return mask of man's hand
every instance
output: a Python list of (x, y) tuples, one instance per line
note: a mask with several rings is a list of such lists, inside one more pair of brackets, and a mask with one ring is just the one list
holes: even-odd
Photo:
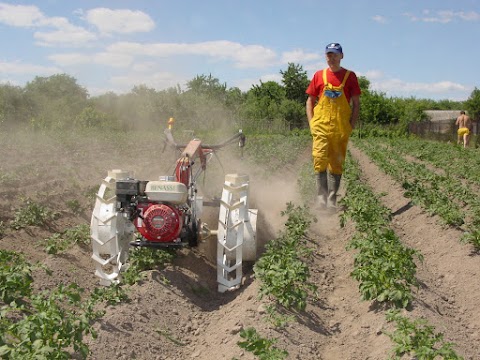
[(309, 122), (310, 122), (313, 116), (314, 112), (313, 110), (315, 105), (316, 99), (316, 97), (309, 95), (306, 102), (306, 113), (308, 121)]
[(355, 125), (359, 117), (360, 107), (360, 96), (358, 95), (351, 97), (352, 105), (352, 112), (350, 120), (350, 124), (353, 130), (355, 127)]

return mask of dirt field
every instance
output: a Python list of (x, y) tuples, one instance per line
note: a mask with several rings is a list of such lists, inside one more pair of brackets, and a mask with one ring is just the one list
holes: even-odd
[[(275, 330), (265, 319), (265, 302), (258, 299), (258, 285), (250, 268), (246, 266), (244, 284), (239, 291), (222, 294), (216, 292), (216, 269), (205, 255), (207, 243), (194, 250), (183, 249), (172, 265), (163, 270), (149, 272), (146, 280), (132, 287), (129, 292), (131, 302), (107, 307), (105, 316), (95, 324), (99, 338), (87, 340), (93, 359), (185, 360), (255, 359), (253, 355), (241, 349), (237, 344), (242, 329), (253, 326), (262, 336), (279, 339), (275, 346), (288, 351), (288, 359), (315, 360), (385, 360), (390, 355), (393, 344), (382, 330), (392, 330), (392, 325), (386, 322), (384, 311), (361, 299), (357, 283), (350, 277), (354, 253), (345, 249), (353, 231), (352, 223), (340, 229), (338, 215), (319, 215), (318, 222), (312, 225), (309, 235), (315, 247), (312, 281), (318, 286), (320, 296), (282, 330)], [(2, 186), (0, 190), (0, 220), (6, 225), (13, 217), (14, 211), (22, 206), (22, 199), (29, 197), (62, 213), (50, 229), (34, 227), (17, 231), (6, 229), (0, 241), (0, 248), (23, 252), (31, 262), (39, 261), (53, 270), (52, 277), (40, 272), (35, 275), (35, 288), (48, 289), (60, 283), (76, 282), (88, 291), (99, 285), (94, 273), (90, 248), (76, 247), (56, 256), (46, 254), (42, 241), (53, 233), (78, 224), (89, 223), (93, 201), (84, 195), (100, 183), (108, 169), (121, 168), (133, 170), (138, 178), (151, 179), (171, 172), (172, 158), (161, 154), (163, 144), (144, 144), (123, 148), (117, 144), (106, 144), (92, 138), (61, 142), (53, 137), (18, 137), (11, 138), (0, 147)], [(480, 257), (473, 254), (469, 245), (460, 244), (460, 231), (442, 227), (435, 217), (431, 217), (403, 197), (401, 187), (381, 172), (362, 153), (351, 146), (352, 155), (360, 162), (366, 181), (379, 193), (385, 192), (384, 203), (395, 214), (393, 222), (397, 234), (405, 244), (418, 250), (424, 255), (424, 262), (418, 265), (418, 275), (421, 285), (408, 316), (425, 317), (449, 341), (454, 342), (457, 353), (467, 359), (480, 359), (480, 283), (479, 279)], [(259, 241), (264, 242), (275, 236), (283, 224), (280, 214), (288, 201), (299, 202), (296, 190), (297, 169), (280, 169), (268, 182), (253, 169), (243, 169), (241, 160), (223, 163), (226, 172), (251, 172), (252, 196), (263, 218), (259, 223)], [(65, 202), (77, 200), (83, 209), (78, 215), (70, 212)], [(307, 150), (298, 162), (310, 161)]]

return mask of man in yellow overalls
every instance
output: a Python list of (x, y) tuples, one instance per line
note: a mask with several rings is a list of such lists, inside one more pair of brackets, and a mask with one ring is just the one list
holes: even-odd
[(306, 112), (313, 140), (312, 153), (317, 186), (318, 204), (323, 207), (335, 208), (337, 195), (343, 171), (349, 137), (359, 116), (361, 91), (355, 73), (341, 67), (340, 63), (343, 58), (343, 51), (341, 45), (337, 43), (331, 43), (326, 46), (325, 54), (328, 67), (315, 73), (306, 91), (308, 98), (306, 104)]

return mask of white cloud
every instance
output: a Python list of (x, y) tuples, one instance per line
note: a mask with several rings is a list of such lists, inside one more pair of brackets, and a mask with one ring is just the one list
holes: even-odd
[(107, 52), (118, 53), (134, 54), (139, 57), (144, 56), (163, 58), (179, 55), (192, 55), (209, 57), (214, 60), (225, 60), (232, 61), (234, 66), (242, 68), (258, 68), (270, 66), (276, 63), (277, 59), (276, 53), (272, 50), (258, 45), (244, 45), (228, 41), (220, 40), (218, 41), (211, 41), (196, 43), (160, 43), (144, 44), (129, 42), (117, 42), (107, 47)]
[(158, 64), (154, 62), (150, 62), (146, 61), (148, 62), (142, 62), (133, 64), (132, 69), (133, 71), (140, 72), (153, 72), (157, 65)]
[(317, 53), (309, 53), (304, 51), (300, 49), (295, 49), (295, 50), (287, 52), (282, 53), (281, 62), (284, 63), (303, 63), (309, 61), (315, 61), (324, 58), (323, 54)]
[(125, 92), (129, 91), (135, 86), (141, 85), (145, 85), (148, 87), (159, 89), (165, 89), (170, 87), (174, 87), (178, 84), (186, 83), (189, 79), (185, 78), (173, 73), (167, 72), (159, 72), (144, 74), (136, 73), (134, 72), (129, 74), (120, 76), (115, 76), (110, 79), (111, 84), (114, 86), (116, 92), (120, 89)]
[(124, 9), (114, 10), (106, 8), (98, 8), (87, 11), (86, 14), (85, 19), (90, 23), (97, 27), (101, 33), (110, 34), (115, 33), (119, 33), (123, 34), (139, 32), (147, 32), (152, 30), (155, 28), (155, 24), (149, 15), (143, 12)]
[(28, 64), (17, 62), (0, 62), (0, 74), (18, 74), (22, 75), (26, 74), (41, 75), (52, 75), (56, 73), (60, 73), (63, 71), (56, 67), (51, 67)]
[(113, 67), (118, 68), (123, 68), (128, 67), (133, 64), (134, 58), (131, 54), (120, 54), (105, 52), (94, 54), (93, 59), (95, 63)]
[[(110, 92), (117, 93), (115, 94), (119, 94), (120, 93), (116, 89), (108, 87), (99, 87), (92, 86), (88, 87), (88, 92), (90, 96), (98, 96), (106, 94)], [(125, 91), (128, 92), (128, 91), (129, 90)]]
[(457, 98), (462, 97), (458, 95), (465, 95), (466, 97), (471, 89), (467, 86), (449, 81), (441, 81), (433, 83), (407, 82), (397, 79), (383, 79), (379, 80), (371, 81), (370, 89), (377, 91), (381, 91), (391, 95), (415, 96), (419, 94), (426, 94), (422, 96), (433, 95), (441, 96), (442, 95), (457, 94)]
[(320, 61), (318, 62), (307, 64), (304, 67), (304, 69), (309, 73), (311, 73), (312, 77), (315, 72), (323, 69), (327, 67), (327, 63), (324, 61)]
[(383, 71), (375, 69), (364, 72), (366, 73), (357, 72), (357, 75), (366, 77), (370, 82), (370, 90), (377, 91), (385, 93), (389, 96), (398, 96), (402, 97), (419, 96), (423, 98), (439, 98), (462, 99), (466, 99), (472, 90), (472, 87), (458, 83), (447, 81), (440, 81), (432, 83), (420, 82), (410, 82), (401, 80), (397, 78), (392, 78), (385, 75)]
[(478, 13), (474, 11), (469, 11), (471, 12), (462, 12), (458, 13), (458, 15), (462, 20), (471, 21), (479, 21), (480, 19), (480, 13)]
[(8, 25), (20, 27), (26, 27), (35, 26), (36, 23), (44, 18), (43, 13), (35, 6), (17, 5), (13, 5), (5, 3), (0, 3), (0, 22)]
[(375, 88), (382, 90), (389, 91), (397, 91), (405, 93), (419, 92), (432, 93), (441, 93), (453, 91), (463, 91), (468, 90), (466, 86), (448, 81), (444, 81), (433, 83), (429, 83), (407, 82), (397, 79), (389, 79), (391, 80), (382, 81), (378, 83), (373, 83), (372, 86), (375, 85)]
[(365, 73), (358, 72), (357, 75), (361, 76), (365, 76), (369, 81), (373, 81), (375, 80), (384, 78), (384, 74), (383, 71), (379, 70), (370, 70)]
[(240, 80), (234, 81), (234, 83), (230, 86), (233, 87), (237, 87), (242, 91), (246, 92), (246, 91), (250, 90), (253, 84), (259, 84), (259, 79), (257, 79), (245, 78)]
[(380, 15), (376, 15), (372, 17), (372, 21), (373, 20), (378, 23), (382, 24), (386, 24), (388, 22), (386, 17)]
[(279, 83), (277, 84), (281, 84), (282, 80), (282, 76), (279, 74), (266, 74), (258, 78), (252, 79), (254, 78), (246, 78), (239, 80), (235, 81), (232, 87), (238, 87), (240, 90), (245, 92), (249, 90), (255, 85), (260, 85), (260, 81), (264, 83), (269, 81), (273, 81)]
[(80, 27), (76, 27), (71, 25), (69, 25), (63, 28), (59, 28), (57, 31), (43, 32), (34, 32), (34, 38), (37, 39), (37, 44), (40, 45), (49, 47), (58, 46), (79, 47), (89, 43), (97, 39), (96, 35)]
[(127, 54), (119, 54), (104, 52), (93, 54), (71, 53), (58, 54), (50, 55), (48, 58), (57, 64), (61, 66), (72, 66), (88, 64), (93, 64), (104, 65), (116, 68), (125, 68), (131, 65), (133, 61), (133, 57)]
[(227, 42), (229, 43), (226, 47), (229, 48), (229, 45), (233, 45), (232, 51), (233, 50), (229, 57), (234, 61), (234, 65), (241, 68), (262, 67), (267, 67), (273, 65), (276, 61), (277, 56), (274, 51), (259, 45), (248, 45), (246, 46), (239, 44)]
[(280, 85), (282, 81), (282, 77), (280, 74), (276, 74), (277, 73), (273, 74), (266, 74), (261, 76), (260, 79), (263, 82), (273, 81), (279, 83)]
[(16, 80), (14, 79), (4, 78), (0, 78), (0, 84), (2, 84), (14, 86), (20, 86)]
[(467, 21), (480, 21), (480, 13), (473, 11), (467, 12), (461, 11), (457, 12), (449, 10), (432, 11), (428, 10), (424, 10), (420, 16), (415, 15), (410, 13), (405, 13), (404, 16), (408, 17), (412, 21), (417, 21), (431, 23), (441, 23), (445, 24), (456, 20)]
[[(34, 37), (37, 41), (37, 45), (46, 46), (55, 46), (59, 45), (68, 46), (82, 46), (96, 39), (96, 35), (81, 27), (71, 24), (68, 19), (61, 17), (47, 17), (35, 6), (13, 5), (4, 3), (0, 3), (0, 23), (4, 23), (11, 26), (36, 28), (41, 30), (35, 32)], [(50, 31), (42, 29), (52, 28), (54, 29)]]
[(55, 63), (62, 66), (70, 66), (74, 65), (85, 64), (91, 62), (91, 56), (85, 54), (77, 53), (70, 53), (66, 54), (54, 54), (47, 57)]

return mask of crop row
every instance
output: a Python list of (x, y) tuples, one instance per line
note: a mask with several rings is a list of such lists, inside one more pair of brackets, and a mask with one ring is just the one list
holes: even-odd
[(408, 138), (375, 139), (376, 141), (394, 148), (396, 152), (415, 157), (417, 159), (428, 163), (444, 171), (446, 175), (465, 179), (480, 186), (480, 157), (477, 149), (459, 147), (448, 143), (426, 140), (412, 137)]
[(432, 359), (437, 358), (452, 359), (463, 359), (453, 351), (453, 343), (444, 342), (442, 333), (435, 333), (434, 328), (423, 319), (411, 320), (407, 317), (399, 314), (398, 308), (405, 308), (413, 300), (412, 287), (418, 287), (418, 281), (416, 277), (416, 265), (415, 260), (423, 261), (423, 257), (417, 250), (404, 246), (401, 241), (390, 227), (391, 211), (381, 204), (380, 197), (362, 179), (362, 174), (358, 164), (348, 155), (346, 165), (349, 171), (345, 172), (346, 195), (341, 201), (345, 208), (340, 219), (343, 227), (349, 219), (354, 220), (356, 231), (347, 248), (357, 250), (354, 260), (354, 269), (350, 275), (359, 282), (359, 288), (364, 300), (373, 300), (386, 305), (390, 309), (386, 313), (387, 322), (395, 322), (396, 328), (392, 333), (384, 332), (395, 344), (392, 358), (399, 359), (406, 355), (413, 355), (419, 359)]
[(413, 154), (405, 155), (405, 149), (397, 143), (383, 143), (371, 140), (356, 141), (356, 145), (360, 148), (386, 173), (400, 183), (405, 190), (404, 195), (433, 215), (437, 215), (448, 225), (465, 229), (463, 240), (472, 244), (476, 250), (480, 249), (480, 201), (474, 188), (459, 177), (451, 176), (447, 173), (428, 166), (425, 162), (412, 160)]
[(394, 304), (398, 307), (406, 307), (412, 300), (411, 286), (419, 286), (415, 277), (416, 271), (415, 256), (422, 261), (422, 255), (416, 251), (404, 246), (390, 227), (391, 213), (389, 209), (382, 206), (379, 198), (361, 179), (361, 173), (358, 165), (348, 156), (347, 163), (348, 171), (345, 175), (345, 182), (348, 194), (341, 200), (346, 209), (341, 216), (341, 226), (345, 225), (348, 219), (352, 219), (355, 223), (357, 231), (347, 248), (359, 250), (355, 257), (352, 275), (360, 284), (360, 291), (364, 300), (375, 300), (379, 302), (389, 302)]

